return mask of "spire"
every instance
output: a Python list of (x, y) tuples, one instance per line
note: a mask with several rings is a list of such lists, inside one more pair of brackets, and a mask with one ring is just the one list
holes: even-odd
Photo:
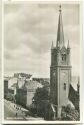
[(52, 42), (51, 49), (53, 49), (53, 40)]
[(79, 76), (78, 79), (78, 87), (80, 85), (79, 82)]
[(57, 38), (57, 47), (58, 45), (58, 40), (61, 47), (62, 46), (64, 45), (64, 34), (63, 30), (62, 17), (61, 10), (62, 12), (61, 8), (61, 4), (59, 7), (59, 18), (58, 25)]

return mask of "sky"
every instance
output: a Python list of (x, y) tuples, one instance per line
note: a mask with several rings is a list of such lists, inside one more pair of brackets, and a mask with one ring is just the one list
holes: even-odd
[[(16, 3), (6, 4), (5, 2), (4, 9), (4, 40), (5, 38), (4, 45), (4, 66), (5, 74), (8, 75), (12, 74), (15, 72), (21, 72), (30, 73), (34, 75), (32, 76), (39, 77), (50, 77), (50, 73), (51, 53), (51, 44), (53, 40), (54, 44), (55, 45), (56, 45), (57, 33), (58, 22), (59, 12), (59, 4), (37, 4), (39, 3), (28, 4), (24, 2), (25, 3)], [(71, 50), (71, 59), (72, 71), (72, 75), (78, 76), (79, 75), (80, 67), (80, 31), (79, 16), (80, 18), (79, 11), (79, 5), (77, 4), (61, 4), (62, 6), (62, 16), (64, 33), (65, 45), (67, 46), (68, 41), (69, 39)]]

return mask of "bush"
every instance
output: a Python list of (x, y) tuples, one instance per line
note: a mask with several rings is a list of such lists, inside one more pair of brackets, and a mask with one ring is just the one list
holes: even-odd
[(67, 120), (78, 121), (80, 119), (80, 115), (78, 111), (72, 108), (71, 105), (67, 105), (66, 107), (62, 107), (62, 113), (61, 111), (62, 120)]

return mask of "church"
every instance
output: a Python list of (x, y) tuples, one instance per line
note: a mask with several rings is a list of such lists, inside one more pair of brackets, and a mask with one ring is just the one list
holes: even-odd
[(51, 52), (51, 58), (50, 75), (50, 102), (53, 106), (56, 112), (56, 117), (61, 117), (61, 112), (62, 106), (66, 106), (68, 102), (69, 86), (70, 88), (71, 80), (71, 70), (72, 66), (71, 68), (70, 57), (70, 50), (69, 39), (67, 42), (67, 47), (65, 46), (65, 42), (63, 29), (62, 14), (61, 6), (60, 5), (59, 14), (58, 26), (57, 37), (56, 46), (53, 46), (53, 42), (52, 41)]

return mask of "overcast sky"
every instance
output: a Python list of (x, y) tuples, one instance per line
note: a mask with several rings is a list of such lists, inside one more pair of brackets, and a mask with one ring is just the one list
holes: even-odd
[[(5, 41), (4, 46), (5, 46), (4, 51), (5, 51), (4, 55), (4, 59), (5, 63), (4, 62), (5, 70), (5, 74), (10, 74), (16, 72), (22, 72), (31, 73), (35, 75), (33, 76), (45, 77), (49, 77), (50, 75), (50, 62), (51, 56), (50, 52), (52, 40), (54, 41), (54, 45), (56, 44), (57, 32), (58, 21), (59, 11), (59, 5), (55, 4), (31, 4), (23, 3), (25, 4), (20, 4), (16, 3), (18, 4), (5, 4), (4, 9), (5, 7), (4, 16), (4, 26), (5, 31), (4, 33), (5, 37)], [(68, 40), (69, 38), (71, 49), (71, 55), (72, 73), (74, 75), (79, 75), (80, 65), (80, 37), (79, 14), (79, 6), (78, 4), (74, 5), (70, 4), (63, 4), (62, 7), (62, 15), (64, 32), (65, 44), (67, 45)]]

